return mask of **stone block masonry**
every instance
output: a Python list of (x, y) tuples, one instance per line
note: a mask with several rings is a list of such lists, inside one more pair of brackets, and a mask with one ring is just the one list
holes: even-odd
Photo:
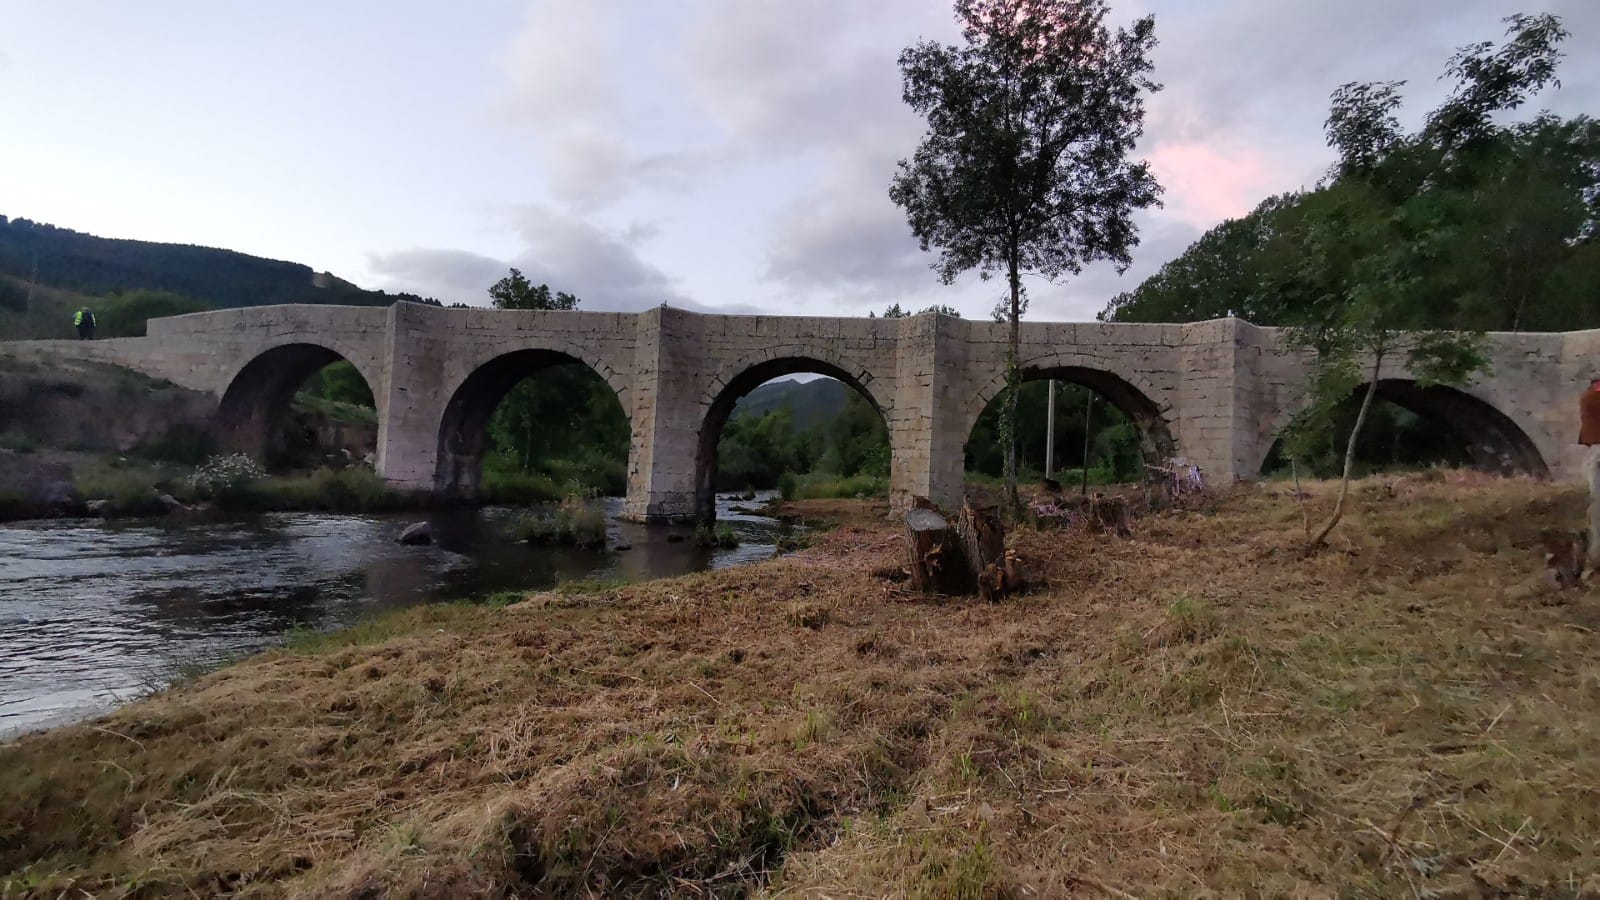
[[(884, 417), (891, 441), (891, 500), (898, 509), (918, 494), (950, 506), (961, 499), (964, 445), (981, 411), (1005, 386), (1006, 326), (927, 314), (901, 319), (705, 315), (663, 307), (639, 313), (461, 310), (402, 303), (387, 307), (286, 306), (233, 309), (151, 320), (148, 337), (97, 341), (32, 341), (0, 345), (14, 354), (92, 359), (120, 365), (214, 395), (218, 423), (240, 449), (255, 450), (271, 436), (297, 386), (315, 370), (340, 357), (353, 363), (373, 390), (379, 418), (378, 472), (397, 487), (461, 494), (474, 492), (481, 474), (489, 414), (515, 382), (545, 366), (576, 360), (599, 373), (615, 392), (632, 425), (625, 514), (641, 520), (689, 519), (710, 515), (717, 443), (735, 400), (766, 380), (799, 372), (834, 376), (860, 391)], [(1225, 319), (1191, 324), (1022, 323), (1020, 357), (1026, 379), (1055, 377), (1094, 389), (1134, 418), (1151, 458), (1182, 453), (1217, 481), (1258, 475), (1279, 430), (1297, 410), (1309, 360), (1273, 329)], [(1565, 334), (1496, 334), (1488, 337), (1491, 367), (1463, 388), (1420, 387), (1400, 365), (1380, 377), (1380, 393), (1456, 429), (1481, 467), (1565, 478), (1578, 478), (1583, 454), (1576, 442), (1575, 400), (1600, 356), (1600, 331)]]

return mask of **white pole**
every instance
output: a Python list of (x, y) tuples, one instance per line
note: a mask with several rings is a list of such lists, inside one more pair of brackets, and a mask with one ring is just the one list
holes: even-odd
[(1044, 476), (1047, 480), (1052, 476), (1055, 438), (1055, 413), (1056, 381), (1052, 378), (1048, 383), (1047, 428), (1044, 468)]

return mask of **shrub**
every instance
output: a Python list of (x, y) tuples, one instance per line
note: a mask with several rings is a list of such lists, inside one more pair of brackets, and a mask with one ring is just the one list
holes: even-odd
[(864, 474), (842, 477), (813, 474), (798, 480), (794, 495), (794, 499), (872, 498), (888, 496), (888, 478)]
[(796, 499), (796, 495), (798, 484), (797, 476), (792, 472), (784, 472), (778, 482), (778, 489), (782, 498), (786, 501)]
[(551, 512), (526, 515), (510, 527), (510, 534), (514, 539), (531, 543), (555, 544), (585, 549), (604, 547), (606, 540), (606, 520), (602, 510), (589, 504), (581, 495), (570, 494)]
[(728, 524), (719, 524), (714, 528), (705, 524), (700, 524), (696, 529), (694, 539), (698, 546), (708, 549), (730, 549), (737, 548), (740, 544), (740, 539), (737, 534)]
[(557, 501), (563, 497), (563, 492), (554, 480), (542, 473), (529, 473), (486, 466), (478, 495), (484, 502), (499, 505), (522, 505)]
[(253, 485), (265, 478), (267, 474), (264, 468), (247, 454), (238, 453), (229, 455), (213, 457), (196, 469), (189, 479), (189, 485), (198, 496), (222, 502), (247, 498)]
[(335, 512), (360, 512), (403, 507), (414, 498), (393, 490), (375, 473), (362, 466), (342, 469), (322, 468), (305, 475), (268, 478), (254, 482), (242, 491), (227, 498), (229, 504), (240, 507), (288, 510), (304, 510), (311, 509)]

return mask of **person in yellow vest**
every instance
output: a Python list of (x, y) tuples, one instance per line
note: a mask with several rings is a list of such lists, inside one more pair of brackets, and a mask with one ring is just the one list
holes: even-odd
[(1600, 372), (1592, 376), (1588, 389), (1581, 395), (1579, 403), (1580, 421), (1579, 443), (1590, 448), (1585, 464), (1585, 475), (1589, 484), (1588, 547), (1588, 567), (1591, 571), (1600, 570)]
[(94, 336), (95, 320), (92, 312), (87, 308), (81, 308), (74, 313), (73, 323), (81, 340), (92, 340)]

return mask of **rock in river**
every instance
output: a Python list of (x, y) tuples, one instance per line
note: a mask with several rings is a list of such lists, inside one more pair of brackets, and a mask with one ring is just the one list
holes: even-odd
[(430, 522), (420, 522), (411, 525), (404, 529), (398, 537), (397, 542), (404, 545), (427, 545), (432, 543), (433, 537)]

